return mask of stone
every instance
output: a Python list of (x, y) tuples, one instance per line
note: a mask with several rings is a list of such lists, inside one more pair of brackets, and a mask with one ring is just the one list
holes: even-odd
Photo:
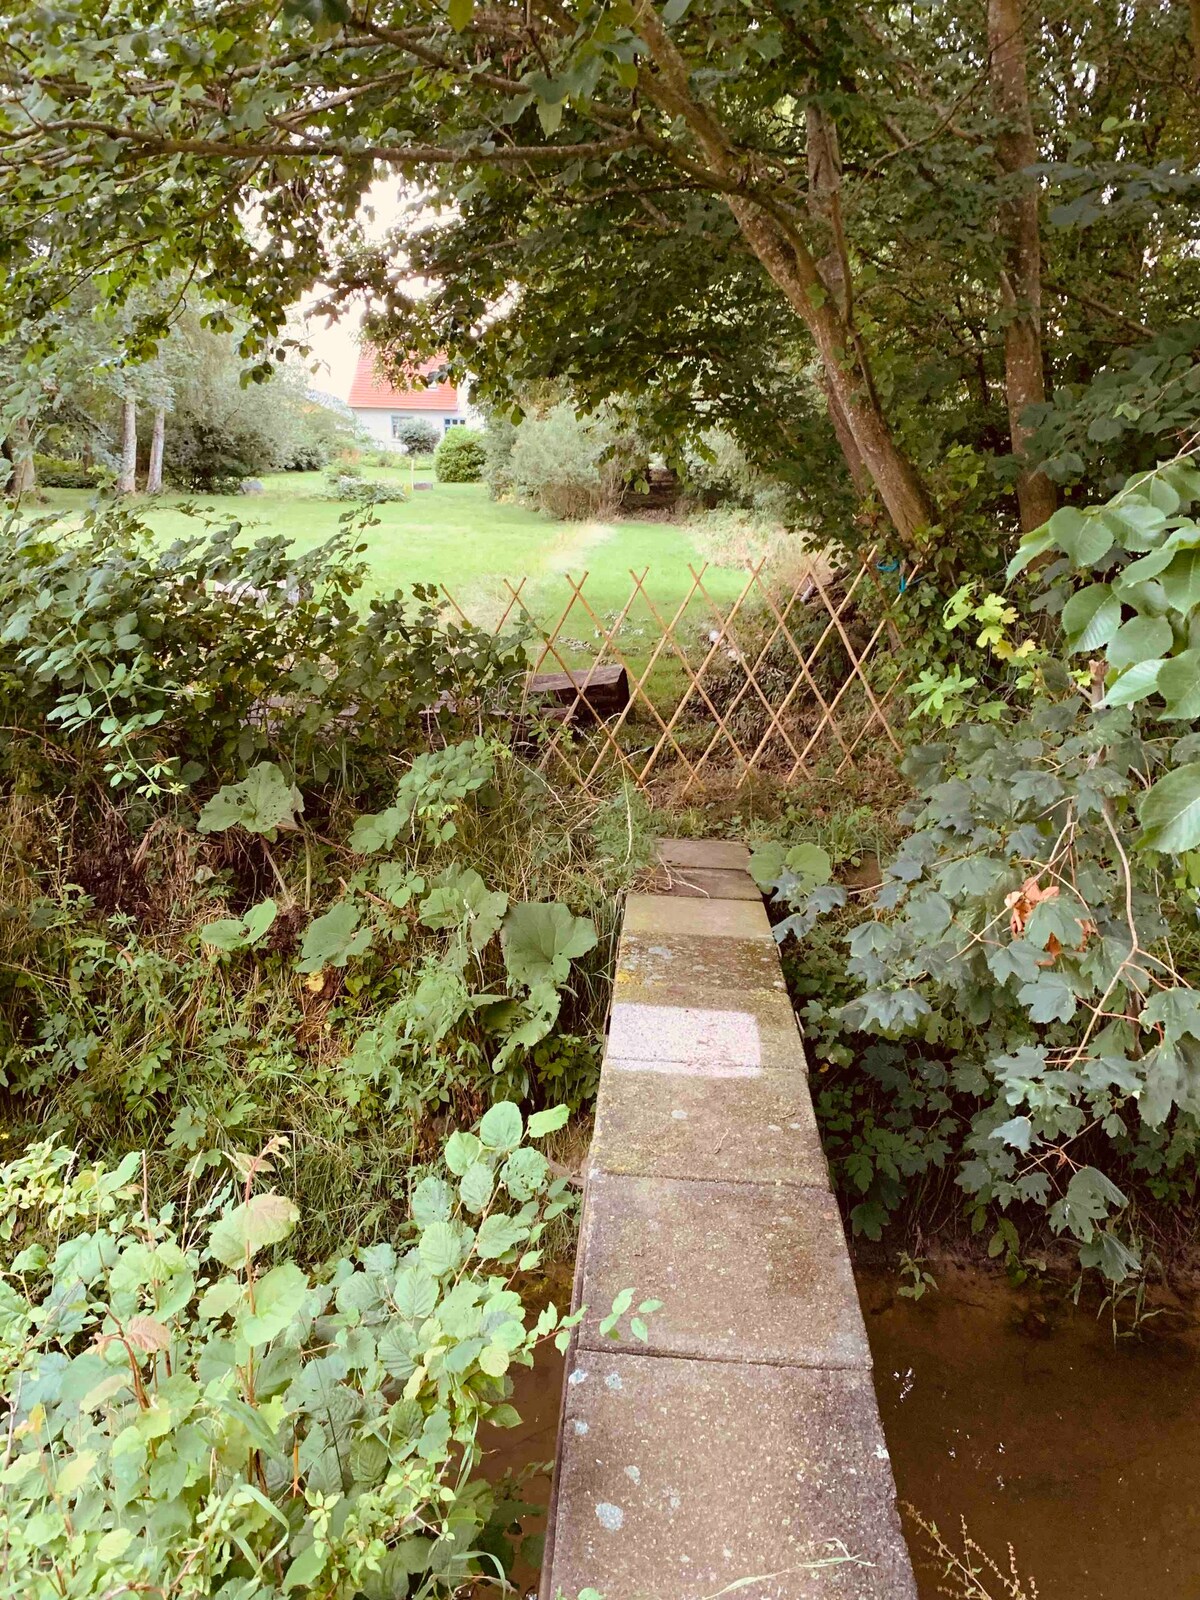
[(632, 894), (627, 897), (623, 928), (632, 934), (651, 934), (661, 942), (668, 942), (676, 936), (747, 939), (759, 939), (773, 943), (769, 920), (760, 899), (755, 902), (720, 900), (696, 900), (657, 895)]
[(758, 938), (696, 937), (676, 934), (666, 937), (650, 933), (640, 934), (625, 927), (619, 943), (614, 980), (614, 993), (619, 997), (629, 985), (647, 988), (661, 985), (673, 988), (693, 987), (699, 991), (735, 993), (746, 991), (786, 993), (775, 942)]
[(729, 989), (720, 992), (694, 987), (621, 985), (616, 991), (609, 1020), (606, 1060), (609, 1068), (617, 1068), (626, 1060), (636, 1060), (643, 1069), (656, 1062), (666, 1071), (726, 1075), (720, 1069), (734, 1066), (747, 1076), (769, 1068), (803, 1070), (807, 1063), (791, 1003), (786, 996), (772, 991)]
[(805, 1077), (792, 1071), (768, 1071), (749, 1079), (667, 1075), (656, 1069), (640, 1073), (634, 1063), (623, 1063), (619, 1071), (610, 1066), (602, 1075), (588, 1170), (636, 1176), (701, 1179), (739, 1183), (780, 1183), (827, 1187), (828, 1176)]
[(239, 491), (243, 495), (259, 495), (265, 492), (264, 486), (260, 479), (248, 478), (241, 481)]
[(673, 868), (748, 871), (750, 855), (748, 847), (740, 842), (718, 840), (668, 839), (659, 839), (657, 849), (658, 859), (665, 866)]
[(569, 1364), (554, 1511), (541, 1587), (542, 1600), (595, 1588), (608, 1600), (706, 1600), (735, 1593), (739, 1600), (916, 1600), (916, 1590), (895, 1507), (892, 1477), (869, 1373), (646, 1358), (613, 1350), (573, 1352)]
[(661, 1299), (664, 1307), (649, 1319), (648, 1353), (711, 1360), (737, 1360), (833, 1368), (868, 1368), (870, 1355), (838, 1210), (832, 1196), (819, 1188), (626, 1176), (601, 1171), (589, 1174), (580, 1242), (580, 1299), (589, 1309), (579, 1332), (580, 1348), (610, 1345), (597, 1326), (622, 1288), (633, 1286), (636, 1298)]
[(698, 899), (761, 901), (761, 893), (747, 873), (741, 870), (714, 870), (690, 868), (663, 868), (657, 870), (646, 888), (655, 894)]

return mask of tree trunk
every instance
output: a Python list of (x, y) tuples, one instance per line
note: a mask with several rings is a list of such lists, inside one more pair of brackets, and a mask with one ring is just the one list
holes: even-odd
[[(841, 166), (836, 128), (816, 103), (810, 103), (806, 111), (806, 137), (810, 213), (819, 224), (830, 230), (831, 248), (817, 263), (818, 272), (843, 315), (847, 314), (846, 264), (840, 247), (840, 219), (835, 227), (835, 207), (840, 205)], [(857, 493), (864, 497), (870, 490), (870, 478), (840, 401), (823, 375), (822, 386), (834, 431)]]
[[(993, 110), (1000, 125), (995, 147), (1002, 174), (1008, 179), (1011, 197), (1000, 205), (998, 220), (1006, 257), (999, 284), (1005, 313), (1005, 366), (1007, 405), (1012, 452), (1020, 461), (1027, 453), (1033, 428), (1023, 420), (1028, 407), (1045, 401), (1045, 386), (1041, 330), (1041, 258), (1038, 193), (1035, 179), (1017, 177), (1038, 159), (1028, 95), (1022, 0), (987, 0)], [(1022, 467), (1017, 483), (1021, 527), (1024, 533), (1043, 524), (1055, 510), (1056, 490), (1044, 473)]]
[(128, 396), (123, 403), (123, 426), (121, 467), (116, 486), (116, 493), (121, 495), (134, 494), (136, 490), (137, 431), (136, 420), (136, 401)]
[(711, 174), (721, 181), (723, 197), (749, 246), (806, 326), (817, 347), (835, 428), (840, 417), (855, 449), (845, 453), (852, 473), (858, 459), (877, 491), (905, 548), (915, 552), (920, 536), (936, 519), (932, 503), (916, 470), (897, 446), (874, 391), (851, 324), (823, 284), (814, 256), (782, 209), (768, 211), (762, 202), (741, 195), (750, 175), (727, 134), (710, 110), (692, 95), (687, 63), (664, 28), (652, 0), (635, 0), (633, 15), (656, 69), (644, 85), (648, 98), (665, 111), (684, 120), (694, 136)]
[(12, 464), (6, 492), (9, 498), (15, 500), (33, 491), (36, 485), (36, 469), (29, 425), (25, 419), (20, 419), (13, 423), (8, 437), (5, 441), (4, 453)]
[(162, 407), (155, 408), (146, 484), (146, 494), (153, 495), (161, 493), (165, 424), (165, 412)]

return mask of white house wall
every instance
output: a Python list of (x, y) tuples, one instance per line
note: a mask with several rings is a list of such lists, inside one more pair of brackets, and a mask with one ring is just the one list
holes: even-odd
[(425, 420), (433, 424), (440, 432), (444, 432), (448, 421), (458, 422), (466, 420), (460, 411), (400, 410), (395, 411), (361, 407), (353, 407), (352, 411), (357, 422), (381, 448), (401, 450), (401, 443), (392, 437), (392, 416)]

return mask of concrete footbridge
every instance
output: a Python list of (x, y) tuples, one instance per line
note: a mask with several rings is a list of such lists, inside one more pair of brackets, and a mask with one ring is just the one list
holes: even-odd
[[(589, 1308), (568, 1357), (541, 1600), (574, 1599), (585, 1588), (615, 1600), (911, 1600), (916, 1593), (871, 1378), (871, 1359), (841, 1223), (816, 1130), (802, 1046), (770, 927), (742, 845), (666, 840), (656, 893), (630, 896), (624, 922), (584, 1205), (574, 1296)], [(661, 1301), (644, 1345), (602, 1336), (599, 1321), (624, 1287)]]

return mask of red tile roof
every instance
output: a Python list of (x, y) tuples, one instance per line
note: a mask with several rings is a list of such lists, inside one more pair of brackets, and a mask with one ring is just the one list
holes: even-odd
[[(459, 410), (457, 388), (446, 380), (424, 388), (397, 389), (377, 371), (377, 353), (368, 347), (361, 351), (348, 398), (348, 406), (375, 409), (398, 410), (424, 410), (452, 412)], [(413, 368), (414, 375), (427, 375), (444, 365), (444, 357), (435, 357)]]

